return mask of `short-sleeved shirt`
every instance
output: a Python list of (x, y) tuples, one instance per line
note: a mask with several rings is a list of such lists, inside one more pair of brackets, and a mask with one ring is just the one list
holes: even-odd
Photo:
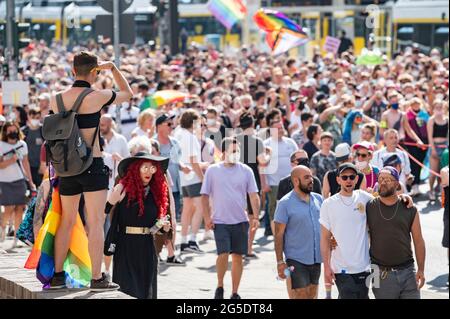
[(320, 224), (325, 228), (332, 233), (337, 243), (337, 247), (331, 252), (331, 266), (334, 273), (338, 274), (342, 273), (353, 274), (361, 273), (370, 269), (369, 244), (366, 209), (366, 204), (374, 197), (366, 192), (359, 190), (355, 190), (351, 197), (346, 197), (336, 194), (325, 200), (322, 205), (320, 215)]
[(333, 170), (337, 168), (337, 163), (335, 154), (331, 151), (329, 155), (325, 155), (320, 151), (315, 153), (312, 157), (310, 161), (310, 165), (311, 169), (314, 169), (316, 175), (323, 184), (323, 178), (328, 171)]
[(265, 169), (265, 173), (267, 176), (267, 181), (270, 186), (278, 186), (281, 179), (285, 177), (290, 174), (291, 170), (290, 157), (292, 153), (298, 150), (298, 146), (293, 139), (284, 137), (281, 140), (270, 138), (264, 141), (264, 146), (272, 148), (272, 154), (271, 159), (269, 165)]
[(130, 156), (130, 151), (129, 151), (126, 138), (124, 136), (113, 131), (113, 135), (110, 141), (106, 141), (106, 144), (104, 148), (104, 151), (110, 154), (114, 154), (115, 153), (119, 154), (122, 158), (125, 158)]
[(291, 191), (279, 201), (275, 213), (274, 220), (276, 223), (285, 224), (286, 228), (283, 241), (283, 249), (286, 259), (291, 259), (299, 262), (303, 264), (310, 265), (322, 262), (320, 250), (320, 225), (319, 221), (320, 215), (320, 210), (323, 200), (321, 194), (311, 193), (309, 203), (300, 198), (295, 191)]
[(26, 136), (24, 140), (27, 145), (29, 154), (28, 155), (28, 159), (31, 167), (38, 168), (40, 165), (40, 150), (44, 140), (42, 135), (41, 126), (36, 129), (32, 129), (27, 126), (23, 131)]
[(233, 225), (248, 221), (248, 217), (246, 213), (247, 203), (247, 194), (257, 193), (258, 190), (252, 170), (244, 164), (238, 163), (230, 167), (226, 167), (223, 162), (210, 166), (206, 171), (201, 191), (201, 194), (210, 196), (212, 204), (212, 221), (216, 224), (224, 224)]
[[(21, 169), (17, 163), (8, 166), (2, 169), (0, 167), (0, 182), (12, 182), (24, 179), (24, 176)], [(0, 156), (11, 151), (12, 150), (16, 150), (16, 154), (17, 154), (20, 161), (22, 161), (24, 157), (28, 155), (28, 149), (27, 144), (23, 141), (19, 141), (15, 144), (11, 144), (1, 141), (0, 142)], [(7, 160), (12, 158), (15, 152), (11, 152), (3, 157), (3, 160)]]
[(166, 157), (170, 159), (168, 169), (173, 180), (172, 192), (180, 192), (180, 167), (179, 165), (181, 157), (181, 149), (179, 144), (177, 140), (173, 138), (169, 137), (169, 144), (160, 144), (160, 156)]
[[(176, 138), (178, 141), (181, 148), (181, 155), (180, 162), (184, 165), (192, 169), (190, 158), (195, 156), (199, 164), (201, 161), (201, 148), (200, 143), (198, 139), (194, 134), (189, 131), (185, 129), (180, 129), (177, 133)], [(191, 185), (201, 183), (200, 177), (192, 170), (187, 174), (180, 172), (180, 183), (182, 187)]]

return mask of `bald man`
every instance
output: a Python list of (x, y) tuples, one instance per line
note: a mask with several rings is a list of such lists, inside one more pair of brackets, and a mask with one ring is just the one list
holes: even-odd
[(114, 156), (115, 159), (119, 160), (130, 156), (130, 153), (128, 149), (127, 142), (126, 138), (120, 134), (114, 131), (115, 124), (113, 119), (110, 114), (103, 114), (100, 120), (100, 132), (101, 136), (105, 139), (105, 144), (104, 151)]
[(292, 299), (316, 299), (318, 295), (318, 286), (321, 270), (320, 235), (320, 226), (319, 222), (320, 210), (323, 200), (322, 195), (313, 192), (314, 179), (310, 169), (303, 165), (299, 165), (292, 170), (291, 179), (293, 190), (283, 197), (279, 202), (276, 210), (274, 219), (275, 225), (275, 248), (277, 263), (278, 274), (281, 279), (287, 279), (286, 273), (290, 274), (287, 283), (289, 297)]

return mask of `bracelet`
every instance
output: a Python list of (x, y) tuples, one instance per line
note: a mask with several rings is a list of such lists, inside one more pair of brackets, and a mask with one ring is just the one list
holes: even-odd
[(112, 203), (106, 202), (105, 209), (105, 214), (109, 214), (111, 210), (114, 205), (110, 204)]
[(285, 261), (283, 260), (281, 260), (277, 262), (277, 265), (280, 265), (285, 264)]

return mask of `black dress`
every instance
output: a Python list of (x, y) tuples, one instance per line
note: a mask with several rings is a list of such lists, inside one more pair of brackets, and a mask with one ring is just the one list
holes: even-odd
[(127, 196), (119, 203), (113, 214), (118, 214), (119, 234), (113, 261), (113, 282), (119, 284), (121, 291), (134, 297), (141, 299), (157, 299), (157, 268), (158, 262), (154, 244), (153, 236), (151, 234), (147, 235), (125, 234), (125, 230), (127, 226), (134, 227), (147, 227), (151, 228), (156, 222), (157, 216), (157, 208), (152, 194), (149, 192), (144, 201), (144, 212), (142, 216), (138, 216), (139, 210), (139, 206), (137, 202), (128, 207), (128, 200)]

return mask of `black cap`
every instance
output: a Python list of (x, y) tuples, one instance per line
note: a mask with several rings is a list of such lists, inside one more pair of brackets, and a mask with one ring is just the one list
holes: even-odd
[(163, 114), (156, 119), (156, 126), (160, 125), (167, 121), (168, 120), (173, 120), (175, 117), (175, 115), (171, 115), (166, 113), (164, 114)]
[(383, 167), (388, 166), (394, 166), (398, 164), (401, 164), (401, 160), (399, 156), (395, 153), (391, 154), (388, 154), (382, 157), (383, 163)]
[(350, 163), (344, 163), (340, 165), (338, 169), (338, 174), (341, 175), (345, 170), (349, 169), (353, 170), (356, 174), (358, 174), (358, 170), (356, 166), (354, 164)]

